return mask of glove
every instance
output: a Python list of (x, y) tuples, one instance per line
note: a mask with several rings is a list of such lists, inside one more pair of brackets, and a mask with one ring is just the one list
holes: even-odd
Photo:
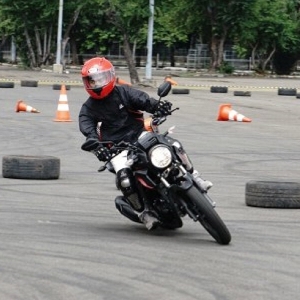
[(99, 140), (100, 139), (94, 138), (89, 138), (82, 144), (81, 149), (85, 151), (94, 151), (101, 147), (102, 147), (102, 145)]
[(100, 161), (108, 161), (112, 156), (112, 155), (108, 148), (105, 147), (101, 147), (97, 149), (94, 153), (99, 160)]
[(158, 105), (157, 105), (155, 113), (154, 111), (154, 116), (157, 117), (163, 117), (171, 114), (171, 110), (172, 104), (171, 102), (164, 100), (166, 101), (159, 101)]

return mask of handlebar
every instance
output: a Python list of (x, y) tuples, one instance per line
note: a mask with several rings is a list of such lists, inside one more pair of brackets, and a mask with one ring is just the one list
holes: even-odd
[[(167, 117), (166, 116), (160, 117), (155, 117), (154, 115), (152, 123), (154, 124), (152, 125), (160, 125), (166, 121), (167, 119)], [(171, 115), (174, 111), (179, 110), (179, 107), (176, 108), (170, 111), (169, 115)]]
[[(100, 143), (104, 144), (111, 145), (110, 150), (114, 155), (113, 154), (112, 158), (105, 162), (98, 170), (98, 172), (101, 172), (105, 170), (113, 157), (122, 151), (126, 149), (139, 149), (133, 144), (128, 142), (122, 141), (118, 143), (115, 143), (111, 141), (103, 141)], [(167, 116), (162, 116), (164, 117), (153, 117), (152, 123), (156, 126), (160, 125), (163, 123), (167, 120)], [(179, 107), (175, 108), (176, 109), (171, 110), (169, 115), (171, 115), (174, 111), (179, 110)], [(165, 135), (169, 132), (167, 130), (167, 132), (163, 134)]]
[(122, 151), (126, 149), (138, 149), (136, 146), (131, 143), (122, 141), (118, 143), (108, 142), (103, 142), (105, 143), (103, 144), (108, 143), (111, 145), (112, 145), (110, 149), (111, 153), (114, 154), (111, 158), (106, 161), (103, 165), (99, 167), (98, 172), (101, 172), (107, 169), (109, 169), (108, 165), (109, 165), (111, 160)]

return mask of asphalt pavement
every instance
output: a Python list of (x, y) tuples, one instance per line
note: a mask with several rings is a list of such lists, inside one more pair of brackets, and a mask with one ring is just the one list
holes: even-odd
[[(282, 86), (298, 88), (298, 78), (278, 79), (210, 77), (188, 78), (174, 75), (179, 87), (192, 87), (189, 94), (175, 95), (171, 94), (167, 97), (178, 109), (161, 127), (162, 132), (175, 124), (173, 137), (182, 142), (197, 170), (214, 184), (209, 194), (217, 204), (216, 209), (232, 233), (232, 242), (227, 246), (219, 246), (200, 225), (185, 217), (183, 229), (173, 231), (163, 230), (148, 232), (142, 225), (133, 223), (121, 216), (115, 208), (113, 199), (120, 193), (115, 187), (113, 174), (96, 172), (101, 164), (92, 154), (84, 152), (80, 148), (85, 139), (79, 131), (77, 118), (81, 105), (88, 95), (82, 87), (78, 70), (65, 74), (54, 74), (50, 72), (9, 70), (0, 65), (0, 79), (16, 82), (14, 88), (0, 88), (0, 155), (53, 156), (60, 159), (60, 177), (54, 180), (39, 180), (0, 178), (0, 299), (7, 300), (39, 299), (52, 300), (193, 300), (294, 300), (299, 298), (300, 258), (300, 209), (274, 209), (250, 207), (245, 204), (245, 184), (251, 180), (290, 182), (300, 182), (300, 108), (299, 99), (294, 96), (278, 96), (276, 88)], [(51, 83), (76, 82), (67, 92), (71, 122), (54, 122), (61, 91), (51, 89)], [(217, 121), (219, 105), (230, 102), (233, 109), (249, 118), (253, 122)], [(21, 99), (41, 113), (15, 112), (15, 105)], [(230, 85), (229, 92), (224, 94), (210, 93), (209, 89), (211, 85)], [(232, 92), (235, 88), (252, 89), (251, 97), (235, 97)], [(20, 80), (39, 80), (39, 87), (20, 87)], [(117, 70), (117, 75), (127, 80), (126, 70)], [(141, 87), (155, 97), (156, 88)], [(158, 82), (163, 80), (165, 74), (154, 74)]]

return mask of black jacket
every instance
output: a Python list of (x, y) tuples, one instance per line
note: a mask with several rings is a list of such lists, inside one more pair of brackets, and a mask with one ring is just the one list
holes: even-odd
[(159, 102), (144, 92), (127, 86), (115, 86), (111, 94), (105, 98), (100, 100), (94, 99), (90, 97), (82, 106), (79, 115), (79, 127), (84, 136), (88, 138), (99, 138), (99, 136), (96, 129), (98, 122), (102, 122), (101, 127), (101, 135), (100, 139), (104, 141), (109, 141), (118, 142), (123, 140), (129, 142), (134, 142), (143, 130), (143, 122), (134, 111), (145, 111), (153, 114), (158, 103)]

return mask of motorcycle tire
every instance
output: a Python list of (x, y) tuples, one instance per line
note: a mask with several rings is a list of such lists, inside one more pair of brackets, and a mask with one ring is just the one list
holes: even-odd
[(228, 229), (207, 198), (207, 194), (204, 194), (198, 191), (196, 187), (192, 187), (186, 191), (186, 197), (191, 201), (187, 201), (187, 203), (192, 203), (194, 207), (193, 207), (192, 211), (197, 211), (197, 219), (207, 231), (219, 244), (226, 245), (230, 243), (231, 239), (231, 235)]

